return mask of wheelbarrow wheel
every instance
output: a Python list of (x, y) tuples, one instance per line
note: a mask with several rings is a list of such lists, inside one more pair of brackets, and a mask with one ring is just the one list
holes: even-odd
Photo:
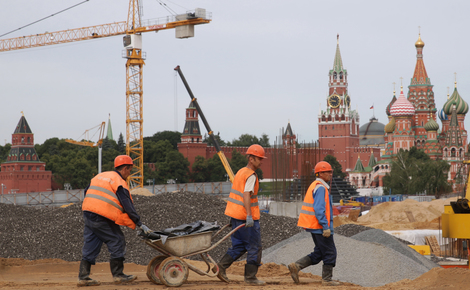
[(189, 273), (188, 267), (186, 263), (182, 259), (175, 257), (168, 257), (161, 263), (159, 268), (158, 275), (160, 281), (167, 286), (172, 287), (176, 287), (180, 286), (187, 280)]
[(147, 267), (147, 273), (146, 273), (149, 280), (154, 283), (159, 285), (163, 284), (160, 280), (158, 276), (158, 274), (161, 262), (165, 260), (169, 256), (160, 255), (155, 257), (149, 262), (149, 263)]

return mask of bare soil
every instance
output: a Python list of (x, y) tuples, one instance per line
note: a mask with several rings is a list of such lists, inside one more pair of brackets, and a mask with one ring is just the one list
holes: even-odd
[[(344, 283), (340, 286), (334, 287), (321, 286), (321, 277), (315, 275), (300, 273), (301, 284), (294, 284), (286, 266), (269, 263), (261, 266), (257, 277), (269, 283), (265, 286), (261, 287), (246, 286), (243, 281), (244, 262), (236, 262), (227, 271), (228, 276), (233, 282), (229, 284), (224, 283), (215, 278), (200, 276), (190, 270), (187, 282), (178, 288), (185, 289), (207, 290), (230, 289), (320, 289), (364, 290), (368, 289), (387, 290), (444, 289), (462, 290), (469, 289), (470, 281), (470, 273), (469, 269), (455, 268), (451, 269), (435, 268), (414, 280), (404, 280), (379, 287), (363, 287), (348, 283)], [(33, 261), (13, 258), (8, 259), (0, 258), (0, 289), (39, 289), (58, 290), (76, 288), (79, 262), (68, 262), (56, 259), (37, 260)], [(123, 285), (113, 285), (108, 263), (99, 263), (92, 267), (92, 277), (101, 281), (102, 285), (93, 287), (90, 289), (169, 289), (165, 286), (153, 284), (146, 276), (146, 266), (131, 264), (125, 264), (125, 273), (135, 275), (139, 278), (134, 283)], [(206, 268), (205, 263), (198, 261), (188, 261), (202, 270)]]

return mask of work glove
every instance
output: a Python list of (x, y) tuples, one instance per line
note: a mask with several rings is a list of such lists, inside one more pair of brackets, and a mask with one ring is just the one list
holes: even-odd
[(153, 232), (153, 231), (149, 229), (146, 225), (142, 224), (143, 225), (139, 226), (140, 230), (144, 233), (148, 235), (149, 234)]
[(247, 216), (246, 220), (246, 224), (245, 227), (252, 227), (254, 226), (254, 222), (252, 216)]
[(325, 230), (323, 230), (323, 235), (322, 233), (323, 237), (328, 238), (331, 236), (331, 230), (329, 229)]

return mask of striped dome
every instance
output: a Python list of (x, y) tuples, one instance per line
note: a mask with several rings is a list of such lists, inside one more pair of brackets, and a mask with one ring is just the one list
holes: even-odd
[(385, 127), (384, 129), (385, 133), (389, 134), (394, 132), (395, 128), (395, 119), (393, 116), (390, 121)]
[(415, 109), (414, 107), (405, 97), (403, 93), (403, 89), (401, 89), (400, 95), (398, 99), (394, 103), (390, 109), (390, 114), (395, 117), (406, 116), (413, 116), (415, 113)]
[(395, 94), (394, 95), (391, 101), (387, 107), (386, 108), (386, 112), (387, 116), (390, 116), (390, 109), (391, 107), (395, 102), (397, 100)]
[(449, 120), (447, 115), (446, 114), (443, 109), (440, 109), (438, 112), (438, 116), (441, 121), (445, 121)]
[(456, 113), (459, 114), (465, 114), (468, 112), (469, 108), (468, 104), (464, 101), (458, 92), (456, 87), (455, 86), (453, 94), (451, 96), (444, 105), (443, 108), (445, 114), (450, 115), (452, 114), (453, 105), (455, 104), (456, 106)]
[(426, 131), (437, 131), (439, 128), (439, 126), (437, 122), (433, 119), (432, 114), (430, 120), (426, 123), (424, 127)]

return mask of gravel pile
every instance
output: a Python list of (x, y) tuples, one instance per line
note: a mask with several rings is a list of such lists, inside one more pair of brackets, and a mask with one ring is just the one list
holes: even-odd
[(392, 249), (406, 256), (411, 259), (417, 263), (421, 264), (429, 270), (435, 267), (439, 267), (437, 264), (431, 261), (406, 245), (404, 244), (394, 237), (379, 229), (373, 229), (366, 231), (362, 232), (351, 237), (351, 238), (356, 240), (361, 241), (380, 244)]
[(334, 228), (334, 233), (342, 235), (346, 237), (351, 237), (357, 234), (368, 230), (373, 229), (373, 228), (365, 226), (354, 224), (344, 224)]
[[(0, 256), (4, 258), (22, 258), (30, 260), (52, 258), (78, 262), (81, 258), (81, 249), (83, 245), (83, 221), (81, 209), (81, 204), (75, 204), (65, 208), (38, 208), (0, 204)], [(144, 224), (155, 230), (160, 230), (199, 220), (218, 223), (224, 225), (229, 223), (229, 218), (224, 215), (226, 203), (217, 197), (191, 192), (178, 192), (174, 193), (165, 193), (154, 196), (133, 196), (136, 209)], [(293, 218), (276, 216), (261, 213), (261, 230), (263, 247), (267, 248), (300, 232), (302, 230), (296, 226), (297, 220)], [(127, 244), (126, 262), (146, 265), (158, 252), (143, 243), (141, 238), (137, 236), (137, 231), (122, 227)], [(225, 253), (230, 244), (230, 237), (209, 253), (216, 261)], [(109, 261), (109, 256), (106, 246), (104, 245), (98, 258), (98, 262)], [(225, 230), (217, 239), (230, 231)]]
[[(338, 234), (334, 234), (335, 242), (338, 254), (336, 267), (333, 272), (333, 279), (345, 282), (349, 282), (366, 287), (378, 287), (390, 283), (399, 281), (405, 279), (414, 279), (427, 272), (431, 267), (424, 262), (414, 258), (412, 249), (408, 252), (403, 250), (399, 252), (385, 245), (396, 245), (393, 243), (398, 243), (403, 246), (392, 236), (381, 231), (385, 236), (380, 235), (376, 230), (367, 230), (358, 234), (360, 238), (365, 239), (370, 236), (369, 240), (373, 240), (373, 236), (379, 235), (381, 238), (373, 242), (368, 242), (346, 237)], [(313, 251), (314, 245), (310, 233), (302, 232), (268, 249), (263, 252), (263, 263), (272, 262), (287, 265), (298, 260)], [(314, 266), (310, 266), (302, 270), (302, 272), (309, 273), (320, 276), (322, 271), (322, 262)], [(428, 261), (432, 265), (439, 267), (430, 261)]]

